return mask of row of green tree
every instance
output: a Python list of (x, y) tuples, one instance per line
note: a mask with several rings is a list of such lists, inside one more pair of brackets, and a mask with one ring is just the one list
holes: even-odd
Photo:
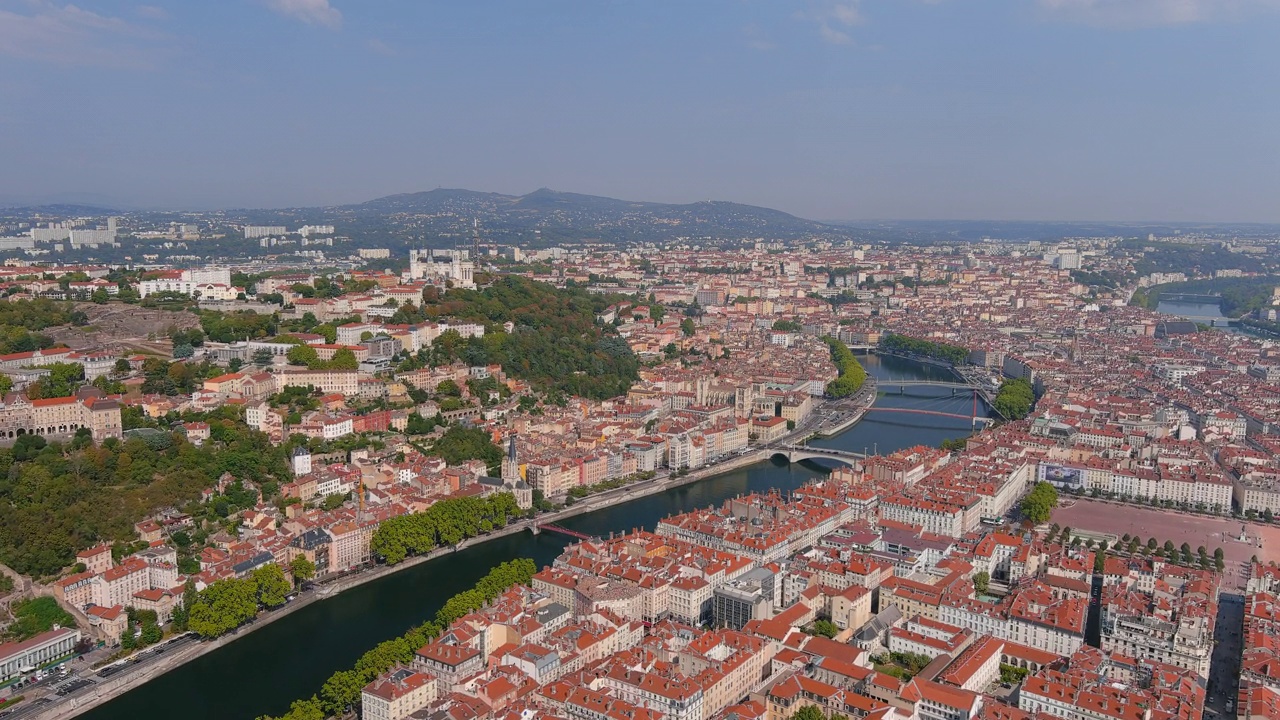
[(275, 608), (283, 605), (292, 587), (282, 568), (274, 563), (268, 563), (257, 568), (246, 577), (218, 580), (196, 594), (185, 607), (186, 628), (206, 639), (221, 636), (239, 627), (254, 618), (262, 608)]
[(313, 370), (357, 370), (359, 363), (353, 350), (344, 347), (335, 351), (329, 360), (322, 360), (319, 356), (316, 348), (308, 344), (300, 343), (289, 349), (286, 356), (289, 363), (295, 365), (303, 365)]
[(411, 629), (402, 636), (381, 643), (365, 653), (351, 669), (335, 672), (324, 684), (319, 692), (306, 699), (293, 701), (288, 712), (277, 718), (262, 715), (258, 720), (321, 720), (333, 716), (340, 716), (359, 704), (362, 689), (380, 675), (398, 664), (408, 664), (413, 660), (415, 652), (438, 636), (456, 619), (483, 606), (512, 586), (528, 584), (538, 568), (532, 559), (515, 559), (494, 567), (470, 589), (452, 597), (438, 610), (434, 619)]
[(1086, 540), (1074, 534), (1070, 527), (1059, 527), (1055, 522), (1044, 538), (1047, 543), (1058, 542), (1064, 545), (1082, 546), (1090, 550), (1096, 550), (1095, 558), (1096, 570), (1101, 571), (1105, 566), (1105, 558), (1108, 552), (1126, 553), (1130, 556), (1147, 555), (1162, 557), (1169, 562), (1191, 566), (1198, 565), (1203, 569), (1213, 569), (1221, 572), (1225, 567), (1225, 554), (1222, 548), (1217, 546), (1211, 555), (1205, 546), (1200, 546), (1196, 549), (1194, 559), (1192, 549), (1188, 542), (1184, 542), (1177, 548), (1171, 540), (1167, 540), (1161, 545), (1155, 537), (1147, 538), (1145, 543), (1141, 537), (1125, 533), (1114, 546), (1110, 546), (1107, 541)]
[(1017, 420), (1026, 417), (1031, 411), (1035, 401), (1034, 391), (1030, 383), (1023, 379), (1017, 378), (1003, 381), (993, 402), (993, 407), (1000, 415), (1010, 420)]
[(485, 497), (471, 497), (451, 498), (437, 502), (422, 512), (390, 518), (375, 530), (370, 542), (370, 551), (391, 566), (411, 556), (427, 553), (439, 547), (455, 545), (466, 539), (504, 527), (511, 518), (519, 516), (521, 512), (511, 493), (499, 493)]
[(880, 338), (879, 347), (882, 351), (891, 353), (926, 357), (944, 361), (956, 365), (962, 364), (968, 359), (969, 351), (965, 348), (945, 343), (914, 338), (895, 333), (887, 333)]
[(1271, 321), (1258, 319), (1249, 317), (1241, 318), (1240, 323), (1245, 326), (1258, 330), (1263, 331), (1263, 334), (1269, 333), (1275, 335), (1280, 335), (1280, 323)]
[(580, 499), (596, 493), (604, 492), (622, 487), (634, 482), (646, 481), (654, 477), (655, 473), (651, 471), (640, 471), (626, 476), (606, 480), (587, 486), (573, 486), (568, 492), (568, 498)]
[(839, 377), (828, 384), (826, 390), (828, 395), (838, 398), (846, 397), (860, 391), (866, 379), (866, 371), (845, 344), (834, 338), (828, 336), (823, 338), (824, 342), (829, 346), (833, 363), (838, 367)]

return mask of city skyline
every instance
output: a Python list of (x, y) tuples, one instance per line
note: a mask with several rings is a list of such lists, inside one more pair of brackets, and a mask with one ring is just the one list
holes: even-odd
[(8, 160), (0, 188), (0, 204), (73, 200), (125, 208), (297, 207), (342, 204), (445, 186), (520, 195), (540, 187), (633, 200), (685, 203), (713, 199), (767, 206), (810, 219), (931, 219), (1246, 222), (1278, 222), (1280, 103), (1266, 90), (1280, 71), (1280, 52), (1270, 43), (1280, 25), (1280, 4), (1271, 0), (1038, 0), (971, 4), (937, 1), (660, 4), (444, 5), (278, 0), (212, 6), (105, 2), (85, 8), (59, 2), (0, 0), (0, 90), (13, 101), (0, 110), (0, 150)]

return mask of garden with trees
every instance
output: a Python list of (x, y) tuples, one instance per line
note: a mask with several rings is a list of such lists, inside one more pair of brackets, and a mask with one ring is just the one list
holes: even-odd
[(1028, 494), (1021, 501), (1020, 510), (1024, 518), (1034, 524), (1041, 524), (1049, 521), (1053, 509), (1057, 506), (1058, 494), (1054, 486), (1046, 482), (1038, 482)]
[(993, 401), (993, 408), (1005, 418), (1009, 420), (1017, 420), (1026, 417), (1031, 411), (1035, 401), (1035, 396), (1031, 385), (1024, 379), (1007, 379), (1001, 383), (999, 390)]
[(438, 455), (450, 465), (458, 465), (475, 458), (484, 461), (491, 475), (499, 471), (503, 457), (502, 450), (494, 444), (490, 434), (478, 428), (469, 428), (455, 425), (448, 428), (441, 437), (432, 444), (428, 454)]
[(12, 640), (23, 641), (50, 630), (55, 624), (64, 627), (76, 627), (75, 619), (61, 607), (53, 597), (43, 596), (13, 603), (10, 610), (14, 620), (6, 629), (4, 635)]

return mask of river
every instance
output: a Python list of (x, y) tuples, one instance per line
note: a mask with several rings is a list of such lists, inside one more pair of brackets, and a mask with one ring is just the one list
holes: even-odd
[[(292, 700), (314, 694), (333, 671), (350, 667), (370, 647), (432, 617), (444, 600), (470, 587), (494, 565), (515, 557), (532, 557), (540, 567), (550, 564), (570, 539), (558, 535), (521, 533), (485, 542), (374, 581), (305, 607), (238, 640), (194, 660), (80, 716), (88, 720), (131, 720), (138, 717), (181, 717), (187, 720), (226, 720), (284, 713)], [(666, 515), (715, 504), (742, 493), (772, 489), (790, 490), (828, 471), (815, 461), (790, 466), (774, 460), (562, 521), (563, 526), (593, 534), (652, 527)], [(872, 412), (858, 424), (836, 437), (815, 441), (819, 445), (861, 452), (865, 448), (885, 453), (916, 445), (937, 446), (942, 440), (969, 435), (970, 420), (929, 415)], [(939, 388), (908, 388), (906, 394), (881, 394), (875, 407), (921, 409), (967, 415), (973, 410), (970, 395)], [(882, 380), (956, 380), (950, 371), (899, 358), (860, 357), (869, 373)]]
[(1163, 300), (1158, 303), (1157, 312), (1171, 314), (1195, 322), (1207, 325), (1219, 325), (1227, 329), (1226, 322), (1228, 318), (1222, 314), (1220, 302), (1194, 302)]

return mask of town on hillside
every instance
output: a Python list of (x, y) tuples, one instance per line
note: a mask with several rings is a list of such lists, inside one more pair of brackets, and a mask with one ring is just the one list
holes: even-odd
[[(332, 271), (284, 255), (242, 262), (93, 265), (10, 259), (0, 270), (0, 468), (0, 625), (0, 703), (63, 702), (129, 670), (140, 653), (199, 646), (406, 564), (506, 533), (564, 531), (555, 520), (758, 461), (820, 462), (821, 477), (792, 492), (752, 492), (602, 537), (576, 536), (552, 565), (511, 572), (447, 604), (437, 621), (402, 638), (368, 637), (371, 655), (294, 704), (287, 717), (452, 720), (1171, 720), (1280, 718), (1280, 553), (1280, 344), (1268, 332), (1280, 308), (1280, 283), (1249, 302), (1250, 332), (1224, 331), (1145, 307), (1151, 288), (1197, 279), (1146, 269), (1142, 253), (1116, 238), (1073, 238), (1058, 244), (984, 243), (958, 247), (767, 242), (726, 250), (683, 243), (664, 247), (416, 249), (402, 269), (385, 267), (391, 253), (362, 248)], [(836, 452), (805, 444), (883, 413), (873, 404), (895, 381), (869, 377), (857, 357), (869, 352), (945, 371), (948, 396), (972, 402), (973, 412), (923, 410), (971, 423), (940, 447), (909, 441), (890, 452)], [(287, 229), (243, 227), (243, 237), (271, 241)], [(333, 227), (309, 227), (301, 238), (332, 237)], [(60, 684), (66, 666), (82, 679)]]

